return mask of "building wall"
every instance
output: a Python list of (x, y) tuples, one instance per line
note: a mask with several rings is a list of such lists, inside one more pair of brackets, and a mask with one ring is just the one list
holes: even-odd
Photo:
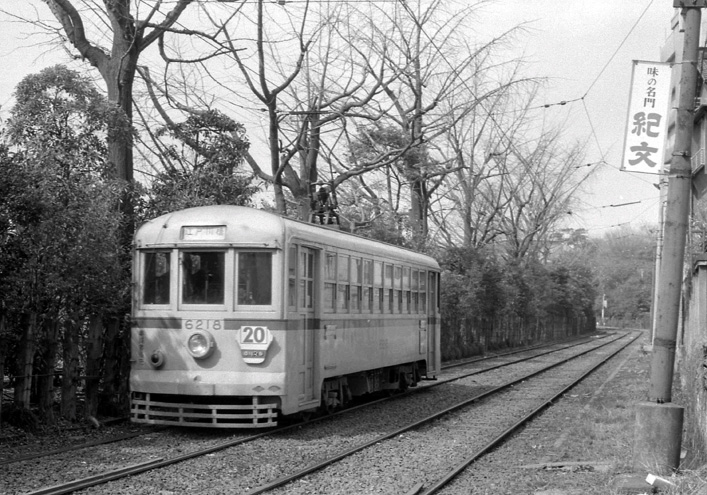
[(678, 383), (682, 389), (680, 404), (685, 407), (686, 416), (684, 424), (683, 446), (694, 455), (698, 453), (707, 454), (707, 436), (707, 254), (695, 258), (693, 271), (686, 281), (684, 295), (685, 304), (683, 332), (679, 335), (677, 351)]

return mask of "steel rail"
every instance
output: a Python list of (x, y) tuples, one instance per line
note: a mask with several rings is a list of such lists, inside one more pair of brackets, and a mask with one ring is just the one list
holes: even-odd
[[(475, 370), (455, 378), (440, 383), (445, 383), (478, 374), (515, 364), (527, 361), (550, 354), (555, 353), (592, 342), (590, 339), (555, 349), (550, 350), (537, 354), (506, 363), (502, 363), (479, 370)], [(623, 334), (606, 343), (609, 344), (624, 337), (627, 334)], [(435, 386), (438, 384), (434, 384), (426, 387), (427, 388)]]
[[(322, 469), (330, 465), (378, 443), (398, 436), (403, 433), (417, 428), (447, 414), (498, 393), (530, 378), (609, 345), (629, 335), (625, 335), (549, 365), (516, 379), (488, 390), (477, 395), (394, 431), (394, 432), (378, 436), (372, 440), (346, 450), (325, 460), (318, 462), (292, 474), (282, 477), (248, 491), (245, 495), (255, 495), (267, 492)], [(621, 348), (622, 349), (634, 341), (638, 335)]]
[(126, 477), (142, 473), (151, 470), (168, 466), (194, 458), (199, 457), (258, 439), (272, 434), (289, 430), (302, 425), (295, 424), (246, 437), (221, 443), (201, 450), (165, 459), (163, 458), (145, 462), (84, 478), (26, 493), (23, 495), (59, 495), (69, 493)]
[(30, 460), (77, 450), (81, 450), (86, 448), (118, 442), (138, 437), (155, 433), (166, 429), (166, 427), (158, 427), (145, 431), (137, 432), (118, 435), (100, 440), (96, 440), (52, 450), (21, 455), (10, 459), (0, 460), (0, 466), (2, 466), (18, 462)]
[[(150, 468), (161, 463), (165, 460), (161, 458), (129, 466), (91, 477), (94, 480), (98, 480), (97, 484), (106, 482), (119, 477), (123, 477), (131, 474), (136, 470)], [(47, 487), (35, 491), (29, 492), (24, 495), (34, 494), (38, 495), (42, 494), (54, 494), (69, 493), (94, 485), (86, 485), (84, 482), (85, 479), (79, 479), (64, 484)]]
[[(536, 358), (587, 343), (583, 342), (569, 345), (517, 360), (470, 372), (448, 380), (440, 381), (423, 387), (410, 389), (404, 393), (369, 402), (306, 421), (276, 428), (250, 436), (225, 442), (190, 453), (165, 459), (153, 460), (57, 485), (42, 488), (24, 495), (60, 495), (73, 492), (126, 477), (161, 468), (259, 439), (263, 437), (299, 428), (306, 424), (311, 424), (389, 400), (424, 391), (433, 387), (444, 385), (467, 377)], [(477, 401), (485, 397), (489, 392), (476, 396), (462, 403), (444, 410), (440, 415), (446, 414), (466, 404)], [(622, 335), (610, 341), (570, 358), (572, 359), (615, 342), (626, 335)], [(421, 421), (398, 431), (394, 435), (430, 421), (435, 418), (426, 418)], [(342, 458), (352, 454), (386, 438), (379, 438), (371, 443), (346, 453)], [(527, 376), (501, 387), (506, 388), (527, 378)], [(311, 471), (322, 469), (323, 465)], [(490, 392), (501, 391), (497, 388)]]
[[(53, 455), (118, 442), (164, 430), (169, 426), (161, 426), (149, 431), (119, 435), (101, 440), (97, 440), (57, 449), (26, 454), (8, 459), (0, 460), (0, 466), (8, 465), (13, 463), (36, 459)], [(517, 363), (586, 343), (592, 339), (582, 338), (569, 341), (571, 344), (518, 360), (479, 370), (448, 380), (443, 380), (419, 388), (408, 390), (403, 394), (399, 394), (398, 397), (408, 394), (416, 393), (428, 388), (445, 384), (465, 377)], [(443, 370), (454, 368), (489, 360), (506, 357), (524, 352), (528, 352), (556, 345), (566, 344), (568, 341), (529, 347), (505, 353), (490, 355), (469, 360), (457, 362), (442, 367)], [(335, 412), (329, 416), (341, 414), (388, 400), (394, 397), (387, 397)], [(112, 422), (122, 421), (130, 418), (119, 418), (109, 421)], [(318, 421), (324, 418), (313, 418), (310, 422)], [(604, 338), (615, 334), (610, 333), (600, 338)], [(76, 427), (69, 430), (80, 429)]]
[[(468, 377), (531, 360), (550, 354), (566, 350), (574, 347), (592, 342), (591, 340), (584, 340), (561, 347), (511, 361), (498, 364), (480, 369), (473, 370), (457, 376), (448, 379), (440, 380), (419, 387), (411, 388), (405, 391), (392, 396), (382, 398), (368, 401), (362, 404), (335, 411), (325, 416), (312, 419), (301, 423), (297, 423), (299, 426), (325, 420), (339, 415), (346, 414), (381, 403), (409, 396), (410, 395), (426, 391), (435, 387), (442, 386)], [(628, 334), (622, 334), (605, 344), (607, 345), (616, 341)], [(616, 335), (615, 332), (602, 337), (602, 339)], [(550, 346), (538, 346), (534, 349), (545, 347)], [(473, 361), (465, 364), (472, 364), (477, 361)]]
[[(562, 341), (558, 341), (551, 343), (546, 343), (539, 345), (526, 347), (521, 349), (517, 349), (512, 351), (500, 353), (491, 353), (478, 357), (465, 360), (456, 361), (442, 365), (441, 369), (445, 370), (463, 366), (493, 359), (501, 358), (548, 347), (555, 345), (563, 345), (569, 343), (569, 345), (561, 348), (564, 349), (592, 341), (592, 337), (582, 337), (577, 339), (569, 339)], [(606, 338), (615, 334), (615, 332), (611, 332), (599, 337), (601, 339)]]
[(598, 363), (553, 396), (545, 401), (536, 408), (507, 429), (483, 447), (460, 463), (457, 464), (447, 475), (439, 480), (422, 493), (423, 484), (417, 485), (405, 495), (432, 495), (437, 492), (443, 487), (460, 474), (471, 464), (493, 449), (501, 444), (507, 439), (519, 428), (527, 423), (562, 396), (611, 359), (617, 354), (633, 343), (641, 334), (636, 334), (632, 339), (618, 349), (607, 356)]
[[(346, 414), (364, 408), (391, 400), (406, 397), (410, 395), (426, 391), (432, 388), (445, 385), (468, 377), (531, 360), (550, 354), (566, 350), (574, 347), (592, 342), (590, 339), (568, 345), (511, 361), (498, 364), (480, 369), (473, 370), (457, 376), (448, 379), (440, 380), (422, 386), (409, 389), (393, 396), (372, 400), (356, 406), (352, 406), (342, 410), (336, 411), (326, 416), (313, 419), (300, 425), (323, 420), (342, 414)], [(622, 334), (607, 343), (615, 342), (627, 334)], [(601, 337), (603, 339), (615, 335), (614, 333)], [(474, 362), (483, 360), (485, 359), (481, 359), (464, 364), (473, 364)], [(545, 347), (550, 346), (539, 346), (534, 349)]]

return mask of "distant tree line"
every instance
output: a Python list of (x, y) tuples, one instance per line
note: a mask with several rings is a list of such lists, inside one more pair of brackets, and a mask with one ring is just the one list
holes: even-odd
[(578, 336), (595, 330), (596, 324), (594, 311), (595, 285), (592, 272), (585, 266), (573, 266), (558, 262), (543, 264), (533, 260), (520, 266), (503, 263), (487, 250), (471, 250), (452, 249), (443, 254), (442, 301), (442, 353), (444, 360), (457, 359), (500, 349)]
[(640, 328), (652, 328), (651, 315), (651, 304), (653, 297), (658, 229), (646, 227), (632, 228), (627, 225), (607, 233), (592, 244), (591, 259), (597, 282), (596, 314), (599, 322), (603, 313), (606, 326)]

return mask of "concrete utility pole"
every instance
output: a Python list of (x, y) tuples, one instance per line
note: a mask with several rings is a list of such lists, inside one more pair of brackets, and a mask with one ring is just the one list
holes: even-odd
[[(658, 403), (671, 402), (671, 392), (682, 285), (684, 259), (691, 195), (692, 172), (691, 165), (691, 152), (694, 117), (694, 105), (697, 83), (698, 69), (697, 65), (701, 16), (701, 6), (684, 8), (682, 14), (684, 21), (684, 42), (678, 107), (677, 111), (675, 144), (669, 172), (667, 202), (665, 214), (664, 237), (657, 306), (657, 324), (651, 366), (651, 384), (649, 399)], [(685, 4), (704, 3), (684, 0)]]
[(683, 417), (684, 409), (671, 403), (677, 333), (678, 329), (685, 250), (691, 195), (692, 172), (691, 167), (691, 150), (694, 121), (694, 107), (698, 70), (698, 53), (701, 18), (701, 9), (707, 4), (707, 0), (674, 0), (674, 6), (682, 9), (684, 40), (676, 124), (676, 136), (670, 165), (664, 229), (663, 249), (657, 298), (655, 335), (653, 341), (650, 387), (648, 401), (637, 406), (633, 469), (657, 468), (665, 471), (678, 469), (680, 455)]

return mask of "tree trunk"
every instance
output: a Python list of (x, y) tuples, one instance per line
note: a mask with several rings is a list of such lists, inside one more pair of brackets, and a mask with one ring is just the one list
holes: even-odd
[(0, 313), (0, 380), (2, 380), (0, 383), (0, 432), (2, 429), (2, 415), (3, 403), (4, 381), (4, 366), (7, 346), (4, 340), (5, 328), (5, 324), (6, 318), (4, 313)]
[(75, 421), (77, 413), (77, 397), (76, 397), (79, 367), (78, 350), (78, 341), (79, 323), (68, 320), (64, 324), (63, 347), (63, 370), (62, 383), (61, 416), (71, 421)]
[(421, 143), (423, 136), (423, 122), (422, 97), (424, 89), (423, 78), (421, 74), (420, 49), (421, 45), (420, 39), (422, 28), (415, 31), (415, 52), (413, 60), (414, 76), (412, 83), (414, 87), (414, 114), (412, 118), (411, 137), (411, 142), (419, 147), (414, 156), (418, 157), (415, 163), (409, 164), (412, 179), (411, 188), (411, 207), (410, 222), (414, 247), (419, 249), (425, 244), (427, 236), (427, 191), (424, 167), (426, 165), (423, 161), (426, 153), (417, 153), (426, 150)]
[(39, 361), (37, 383), (37, 388), (39, 415), (41, 421), (48, 425), (55, 425), (54, 404), (54, 373), (56, 365), (58, 348), (58, 322), (53, 319), (44, 319), (42, 326), (42, 341), (41, 350), (39, 356)]
[[(0, 379), (3, 382), (0, 382), (0, 432), (2, 431), (2, 427), (3, 423), (2, 419), (3, 405), (4, 383), (4, 370), (5, 354), (0, 350)], [(0, 348), (2, 348), (2, 342), (0, 338)]]
[(98, 393), (100, 394), (99, 407), (114, 412), (120, 402), (117, 391), (121, 376), (118, 357), (120, 352), (119, 345), (121, 341), (118, 337), (120, 326), (120, 319), (116, 317), (110, 317), (106, 324), (106, 331), (104, 339), (104, 360), (103, 389)]
[(22, 314), (22, 322), (23, 334), (20, 343), (18, 361), (18, 369), (19, 373), (15, 388), (15, 403), (18, 408), (29, 409), (30, 403), (31, 388), (33, 372), (34, 356), (36, 348), (36, 321), (37, 317), (35, 312), (31, 312)]
[(88, 335), (86, 343), (86, 368), (85, 373), (86, 377), (85, 388), (85, 409), (84, 414), (87, 419), (90, 417), (96, 417), (98, 412), (101, 361), (103, 346), (103, 323), (101, 315), (94, 314), (90, 316), (88, 327)]
[[(139, 54), (135, 46), (126, 42), (125, 46), (114, 47), (114, 52), (124, 54), (118, 58), (113, 57), (107, 64), (107, 68), (101, 70), (107, 89), (108, 99), (119, 107), (127, 117), (132, 124), (132, 97), (133, 85)], [(133, 185), (133, 145), (131, 133), (127, 133), (108, 140), (108, 161), (113, 166), (117, 178), (125, 181), (126, 185)], [(128, 248), (131, 244), (135, 226), (133, 198), (131, 189), (127, 188), (122, 195), (119, 208), (124, 217), (123, 226), (122, 244)]]
[(276, 107), (277, 102), (275, 100), (265, 103), (268, 108), (269, 126), (268, 132), (269, 140), (268, 144), (270, 151), (270, 162), (276, 206), (276, 211), (284, 216), (287, 212), (285, 197), (283, 188), (282, 173), (280, 172), (281, 160), (280, 152), (279, 131), (278, 117)]
[[(133, 183), (133, 156), (132, 137), (128, 132), (125, 136), (119, 136), (108, 141), (108, 160), (115, 168), (115, 172), (117, 177), (129, 183)], [(109, 100), (121, 108), (131, 123), (132, 121), (132, 81), (134, 77), (134, 69), (130, 75), (126, 75), (128, 81), (106, 80)]]
[(131, 365), (130, 342), (130, 325), (127, 321), (122, 321), (120, 326), (121, 330), (118, 334), (115, 340), (115, 346), (119, 350), (118, 354), (119, 362), (117, 367), (118, 371), (116, 396), (120, 406), (124, 406), (126, 412), (130, 404), (127, 401), (129, 394), (129, 378)]
[(428, 223), (427, 219), (428, 215), (426, 181), (422, 178), (418, 178), (413, 180), (411, 187), (412, 192), (411, 197), (411, 207), (410, 222), (413, 232), (413, 245), (417, 250), (423, 247), (427, 239)]

